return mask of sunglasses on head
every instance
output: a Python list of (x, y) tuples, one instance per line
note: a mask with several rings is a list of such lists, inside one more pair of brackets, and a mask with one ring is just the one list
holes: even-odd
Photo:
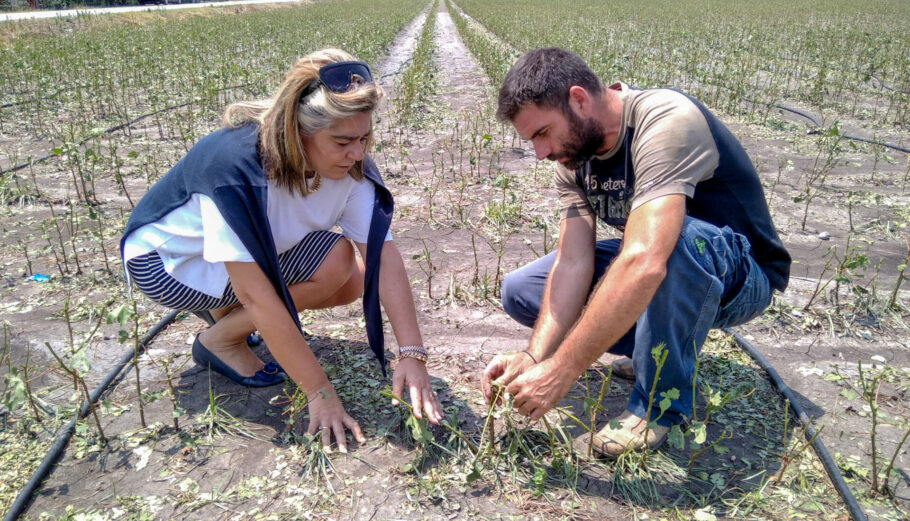
[(343, 93), (348, 91), (354, 84), (356, 79), (358, 84), (368, 84), (373, 82), (372, 73), (367, 63), (360, 61), (346, 61), (327, 64), (319, 69), (319, 79), (311, 83), (304, 91), (301, 96), (301, 99), (314, 92), (319, 85), (323, 85), (329, 90), (336, 93)]

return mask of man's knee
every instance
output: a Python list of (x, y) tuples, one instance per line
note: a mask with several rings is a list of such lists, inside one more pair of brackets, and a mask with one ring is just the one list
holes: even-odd
[(539, 312), (539, 304), (535, 306), (532, 299), (527, 294), (530, 289), (529, 284), (521, 275), (520, 270), (506, 275), (503, 281), (501, 289), (501, 299), (504, 310), (516, 321), (528, 327), (533, 327)]

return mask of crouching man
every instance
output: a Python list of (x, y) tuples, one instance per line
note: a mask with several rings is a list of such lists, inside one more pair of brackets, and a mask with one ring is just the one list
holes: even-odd
[[(526, 53), (511, 67), (499, 92), (498, 118), (511, 122), (520, 136), (533, 144), (537, 158), (555, 161), (561, 219), (558, 250), (507, 275), (502, 286), (502, 305), (515, 320), (534, 329), (528, 349), (495, 356), (482, 374), (482, 388), (489, 401), (493, 383), (506, 387), (518, 411), (536, 421), (565, 396), (579, 376), (605, 352), (626, 355), (614, 364), (614, 370), (636, 380), (625, 411), (617, 418), (618, 428), (605, 427), (594, 436), (594, 450), (612, 457), (628, 449), (655, 448), (665, 440), (672, 425), (682, 423), (692, 411), (692, 389), (696, 358), (710, 329), (741, 324), (759, 315), (771, 301), (772, 291), (786, 289), (791, 259), (775, 231), (756, 170), (741, 144), (727, 128), (698, 101), (671, 89), (635, 90), (620, 82), (605, 87), (578, 54), (548, 47)], [(651, 351), (658, 345), (666, 351), (654, 396), (677, 388), (678, 396), (662, 414), (656, 402), (651, 410), (652, 429), (644, 419), (657, 367)], [(622, 231), (622, 239), (595, 240), (596, 218)]]

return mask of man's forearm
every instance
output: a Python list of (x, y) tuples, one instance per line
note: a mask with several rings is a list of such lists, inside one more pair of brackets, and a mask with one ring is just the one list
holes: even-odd
[(563, 365), (575, 375), (579, 375), (608, 349), (621, 339), (634, 324), (647, 307), (665, 276), (665, 268), (652, 268), (641, 263), (636, 257), (620, 255), (611, 266), (596, 289), (575, 328), (569, 333), (558, 352), (559, 364)]
[(593, 275), (593, 262), (583, 263), (580, 267), (574, 263), (557, 260), (549, 276), (539, 316), (527, 351), (539, 362), (553, 356), (580, 315), (585, 304)]
[(679, 239), (685, 217), (685, 195), (676, 194), (655, 199), (644, 204), (630, 214), (624, 236), (622, 249), (595, 290), (584, 313), (561, 346), (557, 356), (559, 365), (577, 377), (631, 328), (650, 303), (667, 274), (667, 263)]

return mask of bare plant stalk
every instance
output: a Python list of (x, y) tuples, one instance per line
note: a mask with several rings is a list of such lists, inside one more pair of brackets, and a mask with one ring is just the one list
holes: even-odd
[(69, 268), (67, 260), (66, 250), (64, 245), (62, 231), (52, 202), (49, 202), (49, 207), (51, 212), (54, 229), (56, 232), (56, 238), (59, 245), (64, 267), (66, 272), (69, 273)]
[(900, 441), (897, 445), (893, 454), (887, 466), (884, 471), (882, 490), (885, 494), (893, 495), (893, 491), (890, 490), (889, 479), (894, 463), (899, 454), (902, 447), (910, 434), (910, 424), (903, 435)]
[(20, 249), (21, 249), (26, 260), (27, 265), (28, 275), (34, 274), (31, 260), (28, 251), (27, 245), (21, 240), (19, 242)]
[(97, 225), (97, 230), (96, 235), (105, 267), (105, 270), (108, 275), (113, 274), (113, 272), (109, 263), (104, 242), (104, 236), (103, 215), (100, 207), (98, 208), (88, 207), (90, 217), (93, 217)]
[[(781, 455), (782, 461), (781, 468), (775, 476), (774, 479), (774, 486), (779, 485), (784, 475), (790, 464), (798, 458), (807, 448), (813, 444), (815, 440), (823, 430), (825, 426), (821, 426), (811, 438), (801, 445), (797, 445), (794, 449)], [(803, 438), (808, 429), (809, 425), (808, 422), (802, 429)]]
[(905, 237), (905, 243), (907, 246), (907, 255), (904, 262), (900, 267), (895, 285), (888, 302), (887, 309), (893, 309), (896, 302), (898, 293), (903, 281), (907, 278), (905, 274), (908, 264), (910, 264), (910, 236)]
[(475, 236), (472, 232), (471, 237), (471, 242), (473, 254), (474, 262), (474, 272), (472, 280), (472, 286), (476, 286), (479, 281), (479, 262), (477, 253), (477, 249), (475, 240)]
[(871, 420), (872, 422), (870, 435), (871, 439), (871, 468), (872, 480), (871, 491), (878, 494), (880, 490), (878, 481), (877, 440), (878, 408), (878, 398), (883, 372), (881, 372), (870, 380), (865, 377), (861, 360), (858, 365), (859, 375), (863, 398), (869, 406), (871, 411)]
[[(76, 209), (73, 201), (69, 200), (70, 212), (70, 224), (69, 228), (70, 234), (70, 243), (73, 253), (74, 261), (76, 265), (76, 274), (81, 274), (82, 272), (79, 260), (76, 241), (78, 232), (79, 223), (79, 219), (76, 214)], [(87, 202), (86, 204), (91, 204)]]
[(26, 397), (35, 420), (40, 423), (41, 421), (41, 417), (33, 396), (31, 389), (29, 375), (31, 344), (30, 342), (26, 342), (26, 358), (25, 365), (23, 369), (23, 380), (26, 390)]
[(176, 388), (174, 386), (170, 366), (173, 359), (170, 357), (164, 359), (159, 362), (150, 357), (150, 360), (161, 367), (165, 376), (172, 405), (173, 414), (172, 415), (175, 432), (180, 430), (178, 419), (179, 411)]
[(826, 254), (829, 257), (819, 276), (816, 286), (807, 303), (802, 309), (805, 312), (809, 310), (814, 300), (827, 286), (832, 281), (829, 278), (823, 285), (822, 282), (823, 276), (830, 270), (833, 260), (830, 255), (832, 252), (836, 252), (836, 247), (832, 246)]
[(8, 356), (10, 343), (9, 340), (8, 323), (4, 321), (3, 324), (3, 350), (0, 354), (0, 366), (6, 358), (9, 368), (10, 361)]
[[(63, 312), (68, 334), (70, 348), (74, 354), (77, 348), (76, 347), (71, 318), (70, 313), (70, 300), (68, 296), (64, 302)], [(71, 373), (73, 380), (74, 391), (78, 390), (78, 382), (75, 373)]]
[(144, 414), (144, 405), (142, 396), (139, 363), (138, 357), (140, 352), (139, 327), (139, 316), (136, 301), (132, 299), (133, 323), (133, 338), (134, 344), (133, 363), (136, 379), (136, 386), (137, 398), (139, 406), (139, 410), (140, 422), (143, 428), (146, 428), (147, 426)]
[[(101, 426), (96, 410), (95, 405), (92, 401), (86, 385), (83, 378), (80, 377), (77, 372), (66, 364), (62, 359), (53, 349), (49, 342), (45, 342), (45, 345), (57, 361), (61, 368), (72, 376), (72, 378), (80, 384), (77, 388), (82, 390), (84, 399), (89, 411), (92, 415), (96, 425), (102, 444), (106, 445), (108, 441)], [(81, 414), (81, 407), (76, 411), (80, 419), (86, 417)]]

